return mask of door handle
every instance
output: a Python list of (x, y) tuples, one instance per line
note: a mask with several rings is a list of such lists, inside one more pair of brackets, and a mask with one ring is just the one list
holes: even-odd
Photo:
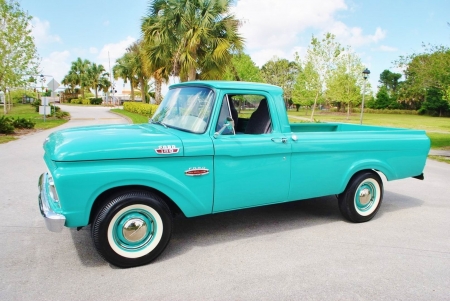
[(283, 137), (281, 138), (272, 138), (271, 140), (276, 143), (287, 143), (287, 138)]

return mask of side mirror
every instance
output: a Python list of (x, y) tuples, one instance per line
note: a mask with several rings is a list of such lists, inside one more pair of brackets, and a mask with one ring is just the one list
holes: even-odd
[(232, 117), (228, 116), (226, 119), (226, 121), (222, 127), (219, 131), (215, 132), (214, 137), (214, 138), (218, 138), (218, 136), (222, 134), (222, 132), (226, 129), (232, 130), (234, 135), (234, 119), (233, 121)]

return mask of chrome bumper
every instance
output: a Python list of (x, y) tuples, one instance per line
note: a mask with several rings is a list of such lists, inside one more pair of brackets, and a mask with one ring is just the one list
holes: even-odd
[(64, 227), (66, 218), (65, 216), (54, 212), (50, 206), (49, 202), (48, 189), (49, 191), (48, 174), (44, 172), (39, 178), (39, 182), (38, 186), (39, 188), (39, 198), (38, 196), (40, 210), (42, 215), (43, 216), (48, 230), (54, 232), (61, 232)]

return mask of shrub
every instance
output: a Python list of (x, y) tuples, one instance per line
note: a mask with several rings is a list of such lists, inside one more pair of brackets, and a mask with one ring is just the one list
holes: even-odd
[(90, 104), (94, 105), (98, 105), (102, 104), (103, 100), (102, 98), (90, 98)]
[(35, 124), (31, 119), (27, 119), (18, 117), (12, 121), (12, 126), (13, 124), (14, 128), (25, 129), (30, 129), (34, 128)]
[(155, 112), (159, 105), (142, 103), (130, 102), (125, 102), (123, 106), (125, 111), (136, 113), (141, 115), (150, 116)]
[(35, 107), (35, 112), (39, 112), (39, 106), (41, 105), (41, 101), (39, 99), (35, 99), (33, 103), (30, 104), (34, 107)]
[(69, 117), (69, 113), (68, 112), (60, 111), (56, 111), (55, 113), (55, 117), (59, 119), (66, 119), (64, 118)]
[[(66, 99), (67, 103), (78, 103), (76, 102), (78, 98), (78, 97), (67, 97)], [(75, 100), (75, 102), (72, 102), (72, 100)]]
[(82, 99), (78, 98), (73, 98), (75, 99), (70, 99), (70, 103), (73, 104), (82, 104)]
[(81, 104), (86, 105), (90, 105), (91, 103), (89, 99), (81, 99)]
[(1, 116), (0, 119), (0, 133), (7, 134), (12, 134), (14, 131), (14, 125), (13, 127), (11, 118), (5, 116)]

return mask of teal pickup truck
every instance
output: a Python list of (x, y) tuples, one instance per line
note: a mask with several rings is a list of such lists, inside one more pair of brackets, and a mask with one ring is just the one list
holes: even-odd
[(281, 88), (266, 84), (218, 81), (195, 81), (173, 85), (148, 124), (92, 126), (62, 130), (52, 134), (44, 141), (45, 159), (48, 171), (39, 178), (39, 205), (48, 229), (57, 232), (65, 227), (80, 228), (90, 224), (95, 247), (104, 259), (118, 267), (131, 267), (149, 263), (162, 253), (171, 238), (173, 216), (182, 215), (189, 218), (202, 215), (331, 195), (336, 195), (340, 210), (344, 217), (353, 222), (365, 222), (374, 217), (383, 200), (383, 184), (380, 173), (389, 181), (409, 177), (422, 178), (430, 143), (424, 131), (333, 123), (315, 123), (289, 124)]

